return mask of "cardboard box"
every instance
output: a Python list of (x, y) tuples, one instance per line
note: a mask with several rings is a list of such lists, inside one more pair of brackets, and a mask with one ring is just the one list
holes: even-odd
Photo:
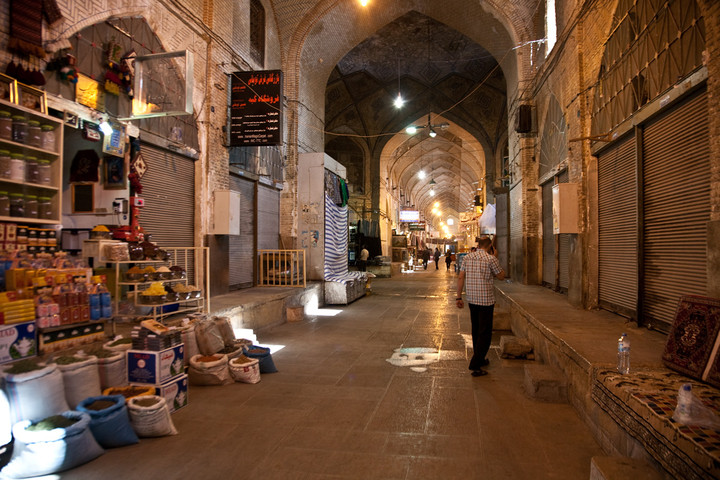
[(187, 406), (188, 402), (188, 387), (189, 383), (187, 374), (183, 374), (177, 378), (155, 387), (155, 395), (164, 397), (171, 413), (176, 411), (183, 407)]
[(18, 360), (23, 358), (34, 357), (37, 353), (37, 332), (34, 321), (30, 322), (0, 327), (0, 363), (6, 363)]
[(174, 378), (184, 373), (184, 365), (183, 361), (184, 353), (184, 344), (180, 344), (173, 347), (160, 351), (138, 350), (128, 350), (127, 355), (127, 370), (129, 383), (152, 384), (159, 385), (165, 383)]

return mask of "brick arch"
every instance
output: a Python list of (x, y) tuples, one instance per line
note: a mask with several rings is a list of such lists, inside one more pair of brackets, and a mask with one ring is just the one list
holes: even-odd
[[(486, 48), (499, 60), (509, 86), (519, 85), (531, 72), (528, 56), (518, 55), (517, 45), (541, 37), (534, 29), (538, 12), (538, 3), (531, 0), (508, 5), (503, 0), (489, 0), (482, 6), (468, 6), (464, 0), (451, 0), (444, 2), (427, 2), (422, 5), (406, 3), (390, 5), (383, 10), (362, 12), (356, 2), (339, 2), (335, 0), (323, 0), (310, 9), (297, 25), (287, 47), (284, 66), (285, 74), (285, 91), (288, 102), (286, 119), (288, 147), (287, 152), (286, 186), (281, 224), (282, 229), (296, 235), (297, 202), (296, 197), (296, 176), (297, 154), (302, 150), (319, 150), (323, 147), (324, 107), (324, 88), (333, 67), (347, 52), (369, 35), (387, 23), (413, 9), (456, 29)], [(378, 192), (377, 184), (371, 189)], [(485, 22), (477, 22), (479, 16)]]

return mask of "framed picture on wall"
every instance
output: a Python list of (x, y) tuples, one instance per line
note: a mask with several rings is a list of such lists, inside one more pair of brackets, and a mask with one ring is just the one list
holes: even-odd
[(16, 85), (17, 83), (15, 79), (6, 75), (0, 73), (0, 99), (5, 100), (11, 102), (15, 102), (16, 92)]
[(94, 183), (71, 183), (72, 193), (72, 213), (94, 213)]
[(103, 185), (105, 189), (125, 189), (126, 187), (127, 170), (124, 157), (108, 156), (104, 156), (103, 161), (103, 174), (104, 183)]
[(37, 111), (41, 113), (47, 113), (46, 95), (44, 91), (38, 89), (18, 82), (17, 85), (17, 104), (29, 109)]
[(124, 125), (116, 124), (112, 124), (112, 134), (104, 134), (103, 141), (103, 145), (102, 149), (103, 153), (120, 157), (124, 157), (126, 140), (126, 128)]

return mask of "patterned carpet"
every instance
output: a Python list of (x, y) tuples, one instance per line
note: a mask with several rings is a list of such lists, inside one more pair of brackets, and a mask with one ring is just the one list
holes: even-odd
[(677, 402), (677, 393), (682, 383), (691, 383), (693, 392), (706, 406), (716, 412), (720, 419), (720, 390), (698, 381), (690, 381), (687, 377), (668, 370), (634, 372), (628, 375), (620, 375), (615, 370), (599, 369), (596, 374), (592, 395), (597, 404), (639, 441), (658, 462), (676, 478), (693, 479), (720, 478), (720, 431), (693, 425), (680, 425), (672, 419)]

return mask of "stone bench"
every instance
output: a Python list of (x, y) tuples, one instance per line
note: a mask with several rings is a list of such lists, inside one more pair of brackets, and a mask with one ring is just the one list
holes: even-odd
[(625, 457), (613, 457), (597, 456), (591, 458), (591, 465), (590, 480), (625, 480), (629, 479), (636, 480), (663, 480), (662, 475), (656, 470), (642, 460)]
[(615, 369), (598, 368), (595, 373), (591, 393), (594, 402), (627, 432), (639, 442), (652, 459), (675, 478), (698, 480), (712, 478), (720, 478), (720, 431), (696, 426), (678, 424), (672, 418), (677, 402), (677, 393), (683, 383), (692, 383), (693, 392), (706, 405), (720, 414), (720, 390), (686, 377), (667, 369), (637, 370), (625, 375), (619, 375)]

